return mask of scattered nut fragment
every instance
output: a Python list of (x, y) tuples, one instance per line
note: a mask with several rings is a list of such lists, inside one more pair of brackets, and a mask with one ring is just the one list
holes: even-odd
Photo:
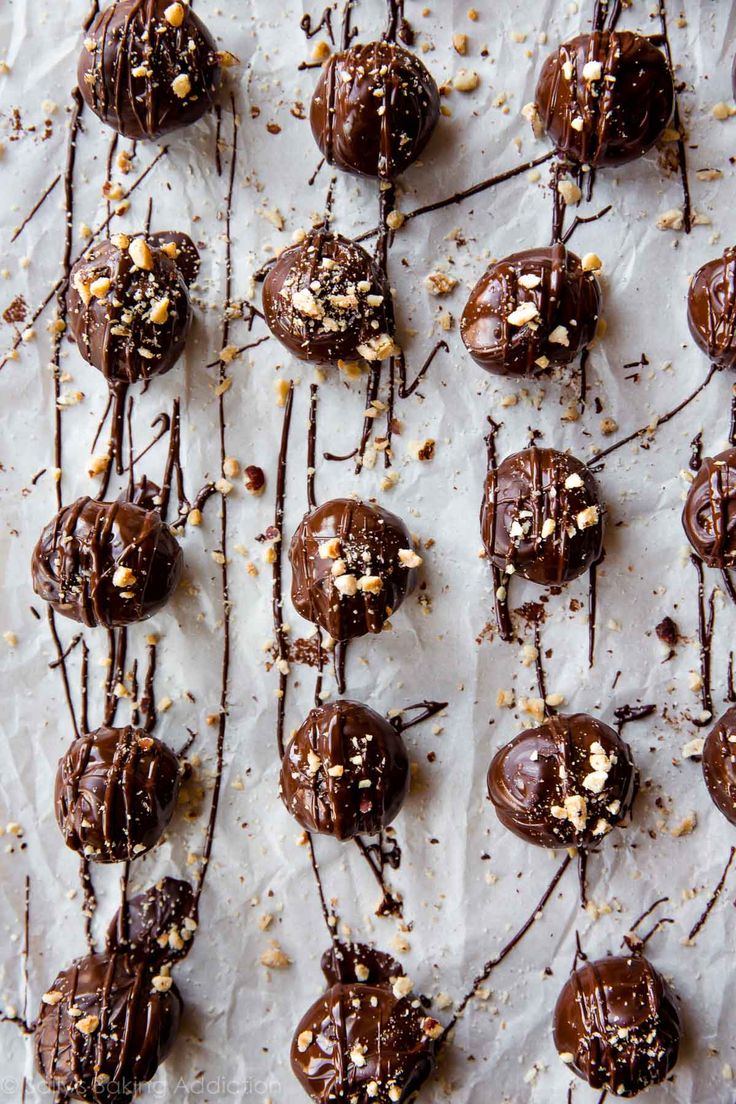
[(472, 92), (479, 86), (480, 80), (479, 75), (473, 70), (462, 68), (455, 75), (452, 81), (452, 84), (455, 90), (464, 93)]
[(188, 74), (182, 73), (177, 76), (171, 83), (172, 90), (178, 98), (185, 99), (191, 91), (191, 81)]
[(452, 40), (454, 49), (459, 55), (464, 56), (467, 54), (468, 42), (468, 35), (465, 33), (459, 32), (454, 34)]
[(172, 988), (173, 982), (173, 977), (161, 974), (159, 975), (155, 975), (152, 979), (152, 987), (158, 992), (167, 992)]
[(438, 296), (443, 296), (448, 294), (454, 289), (457, 284), (457, 280), (445, 273), (440, 271), (436, 271), (429, 274), (425, 280), (425, 285), (431, 295)]
[(101, 299), (105, 297), (109, 291), (112, 285), (110, 279), (102, 277), (93, 281), (89, 286), (89, 290), (94, 298)]
[(312, 60), (316, 62), (323, 62), (330, 56), (331, 52), (330, 47), (328, 42), (324, 40), (319, 40), (315, 45), (312, 51)]
[(149, 317), (152, 323), (156, 325), (164, 325), (168, 320), (168, 313), (170, 304), (170, 300), (167, 296), (162, 298), (154, 302), (151, 308)]
[(374, 594), (379, 594), (383, 589), (383, 581), (380, 576), (370, 575), (365, 575), (360, 578), (357, 584), (359, 589), (365, 593)]
[(537, 319), (539, 316), (538, 307), (532, 302), (525, 302), (521, 304), (507, 316), (506, 321), (511, 325), (517, 327), (523, 326)]
[(98, 1030), (100, 1022), (99, 1017), (93, 1015), (89, 1015), (75, 1020), (75, 1027), (81, 1032), (86, 1035), (90, 1035)]
[(655, 225), (658, 230), (672, 230), (679, 231), (683, 229), (684, 223), (684, 215), (682, 210), (678, 208), (673, 208), (664, 212), (657, 217)]
[(410, 443), (409, 448), (411, 454), (414, 458), (423, 462), (429, 462), (434, 458), (436, 441), (428, 438), (423, 441), (414, 441)]
[(419, 568), (423, 563), (423, 559), (412, 549), (399, 549), (399, 560), (406, 568)]
[(393, 230), (398, 230), (404, 223), (406, 221), (405, 216), (400, 210), (394, 209), (387, 214), (386, 221), (388, 227)]
[(716, 103), (712, 109), (712, 116), (719, 121), (723, 121), (731, 117), (736, 114), (736, 107), (723, 101)]
[(596, 253), (588, 253), (583, 256), (581, 263), (583, 271), (597, 273), (601, 271), (604, 263)]
[(697, 817), (695, 812), (691, 812), (684, 817), (680, 823), (674, 826), (671, 830), (671, 835), (677, 838), (691, 834), (695, 829), (697, 825)]
[(300, 1053), (305, 1053), (312, 1042), (314, 1037), (312, 1031), (306, 1030), (299, 1034), (297, 1041), (297, 1047)]
[(358, 582), (354, 574), (344, 574), (334, 579), (334, 585), (336, 589), (342, 596), (351, 597), (357, 593), (358, 586)]
[(579, 186), (570, 180), (561, 180), (558, 184), (557, 189), (566, 205), (575, 205), (579, 203), (582, 197), (582, 192)]
[(113, 585), (117, 588), (125, 588), (134, 585), (136, 581), (136, 577), (132, 571), (126, 566), (121, 565), (116, 568), (113, 577)]
[(278, 942), (274, 940), (268, 949), (263, 952), (260, 958), (260, 964), (268, 968), (277, 969), (285, 969), (291, 965), (291, 960), (283, 950)]
[(599, 517), (599, 507), (596, 505), (592, 505), (579, 512), (576, 518), (578, 529), (583, 530), (594, 526), (598, 523)]
[(600, 420), (600, 431), (605, 435), (610, 435), (617, 431), (618, 427), (618, 423), (613, 418), (607, 417)]
[(130, 256), (135, 266), (145, 271), (151, 271), (153, 268), (153, 258), (152, 253), (147, 243), (144, 238), (136, 238), (129, 244), (128, 251)]
[(262, 469), (255, 465), (248, 465), (245, 470), (245, 476), (244, 485), (247, 492), (255, 496), (263, 494), (266, 482), (264, 473)]

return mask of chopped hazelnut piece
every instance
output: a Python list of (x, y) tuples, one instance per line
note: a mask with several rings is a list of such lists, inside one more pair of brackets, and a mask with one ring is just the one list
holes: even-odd
[(399, 549), (399, 559), (402, 565), (408, 568), (419, 568), (423, 563), (423, 559), (412, 549)]
[(153, 268), (153, 257), (150, 249), (144, 238), (136, 238), (129, 244), (128, 251), (130, 256), (134, 264), (139, 268), (146, 271), (151, 271)]
[(189, 75), (185, 73), (181, 73), (171, 83), (172, 90), (178, 98), (185, 99), (191, 91), (191, 83)]

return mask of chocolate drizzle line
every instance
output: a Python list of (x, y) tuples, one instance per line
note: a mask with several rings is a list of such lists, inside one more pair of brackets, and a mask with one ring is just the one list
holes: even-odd
[(677, 147), (678, 162), (683, 192), (683, 224), (685, 233), (690, 234), (692, 226), (692, 214), (690, 190), (688, 177), (687, 156), (684, 138), (675, 71), (669, 38), (666, 7), (666, 0), (660, 0), (659, 9), (659, 16), (661, 28), (663, 49), (671, 72), (675, 90), (673, 119), (674, 127), (678, 132)]
[(40, 209), (45, 201), (55, 188), (61, 179), (61, 174), (58, 174), (51, 183), (45, 190), (29, 212), (24, 218), (21, 223), (15, 230), (10, 239), (11, 244), (15, 242)]
[[(495, 563), (491, 563), (492, 579), (494, 591), (495, 614), (497, 629), (502, 640), (509, 643), (513, 634), (508, 605), (508, 591), (510, 584), (511, 576), (503, 577), (501, 571)], [(501, 427), (489, 415), (488, 419), (489, 431), (485, 439), (487, 451), (487, 467), (489, 471), (497, 467), (496, 437)], [(497, 512), (494, 508), (493, 518), (494, 532), (496, 523)]]
[(274, 527), (277, 538), (274, 543), (275, 557), (272, 568), (272, 603), (276, 652), (278, 661), (283, 661), (279, 667), (279, 678), (276, 734), (279, 757), (283, 759), (286, 700), (288, 685), (288, 674), (286, 674), (287, 650), (284, 630), (283, 609), (283, 572), (282, 565), (283, 525), (286, 489), (286, 479), (289, 439), (293, 402), (293, 383), (291, 380), (284, 409), (281, 440), (278, 458)]
[(708, 599), (708, 614), (706, 620), (703, 563), (694, 553), (690, 558), (698, 576), (698, 633), (700, 649), (700, 669), (702, 685), (701, 692), (701, 701), (703, 712), (708, 714), (705, 719), (695, 719), (693, 723), (700, 726), (708, 723), (713, 714), (713, 706), (711, 684), (711, 654), (715, 614), (715, 589), (712, 590)]
[(736, 855), (736, 847), (731, 846), (728, 859), (720, 879), (710, 896), (703, 912), (688, 934), (687, 939), (688, 944), (692, 943), (707, 921), (713, 909), (718, 901), (727, 879), (731, 866)]

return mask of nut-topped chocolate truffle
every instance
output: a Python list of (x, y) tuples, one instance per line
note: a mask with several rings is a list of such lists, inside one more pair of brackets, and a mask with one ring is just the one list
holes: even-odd
[(586, 714), (550, 716), (540, 727), (523, 731), (495, 754), (488, 773), (488, 793), (500, 822), (525, 841), (549, 848), (592, 846), (610, 832), (629, 813), (637, 791), (638, 776), (629, 747), (611, 727)]
[(291, 353), (303, 360), (324, 364), (360, 358), (370, 361), (380, 361), (396, 354), (398, 350), (390, 333), (389, 314), (390, 289), (386, 277), (368, 253), (359, 245), (340, 235), (325, 231), (313, 231), (302, 241), (285, 250), (268, 273), (263, 287), (263, 304), (266, 321), (272, 333)]
[(729, 247), (724, 251), (723, 255), (704, 264), (694, 275), (688, 293), (688, 320), (690, 331), (696, 343), (712, 362), (722, 367), (736, 368), (736, 249)]
[(475, 361), (489, 372), (511, 376), (529, 376), (570, 363), (595, 337), (600, 303), (600, 290), (592, 270), (584, 271), (581, 259), (560, 244), (549, 247), (526, 250), (494, 263), (481, 278), (471, 293), (462, 315), (461, 334), (466, 347)]
[(196, 251), (191, 240), (182, 235), (190, 248), (184, 248), (171, 236), (158, 245), (152, 238), (119, 234), (92, 247), (73, 267), (70, 278), (68, 300), (70, 326), (81, 355), (111, 382), (134, 383), (169, 371), (180, 357), (185, 345), (192, 318), (191, 300), (183, 271), (192, 271), (192, 250)]
[(287, 809), (304, 828), (345, 840), (361, 834), (375, 835), (394, 820), (400, 810), (409, 788), (409, 762), (403, 739), (395, 727), (369, 707), (353, 701), (341, 700), (313, 709), (297, 731), (286, 749), (281, 768), (280, 789), (282, 799)]
[(213, 107), (221, 75), (220, 57), (211, 34), (185, 0), (116, 0), (96, 16), (86, 34), (78, 65), (78, 82), (86, 103), (103, 122), (127, 138), (152, 140), (195, 122)]
[(736, 566), (736, 449), (731, 448), (715, 456), (704, 459), (688, 491), (682, 516), (683, 527), (690, 543), (697, 554), (707, 566), (715, 568), (730, 568)]
[(396, 993), (390, 986), (363, 984), (335, 984), (314, 1003), (297, 1027), (291, 1047), (291, 1064), (294, 1074), (311, 1098), (321, 1104), (375, 1101), (379, 1104), (408, 1100), (426, 1081), (433, 1069), (435, 1042), (443, 1030), (437, 1021), (425, 1015), (420, 1002), (400, 993), (405, 991), (400, 982)]
[(196, 900), (190, 883), (169, 877), (164, 877), (152, 887), (126, 900), (114, 916), (107, 930), (106, 947), (108, 952), (124, 952), (135, 958), (143, 958), (157, 972), (165, 964), (171, 964), (185, 957), (191, 947), (198, 925), (195, 918)]
[(575, 970), (560, 993), (554, 1013), (554, 1042), (562, 1060), (594, 1089), (606, 1088), (616, 1096), (631, 1097), (664, 1080), (676, 1064), (682, 1033), (679, 1013), (673, 993), (662, 975), (641, 955), (609, 957), (595, 962), (586, 962)]
[(377, 41), (366, 45), (355, 45), (330, 57), (324, 67), (312, 99), (310, 117), (314, 137), (327, 162), (350, 173), (393, 180), (422, 154), (439, 118), (439, 92), (434, 79), (417, 56), (394, 43)]
[(33, 552), (32, 573), (34, 591), (61, 614), (89, 626), (116, 627), (145, 620), (162, 608), (174, 592), (182, 574), (182, 549), (158, 513), (123, 501), (103, 502), (83, 497), (60, 511), (44, 530)]
[(402, 520), (382, 507), (354, 499), (341, 498), (328, 501), (306, 514), (292, 538), (289, 555), (292, 568), (292, 600), (298, 612), (308, 620), (319, 625), (336, 641), (344, 641), (370, 633), (378, 633), (414, 587), (417, 567), (423, 562), (413, 550), (410, 533)]
[(143, 1083), (150, 1081), (171, 1050), (177, 1034), (183, 1003), (171, 977), (153, 973), (145, 961), (115, 953), (101, 953), (80, 958), (59, 974), (43, 997), (34, 1034), (34, 1045), (37, 1067), (48, 1088), (62, 1098), (83, 1101), (88, 1104), (130, 1104)]
[(497, 467), (490, 468), (486, 480), (481, 513), (481, 532), (488, 556), (499, 570), (508, 574), (516, 574), (542, 585), (559, 585), (575, 579), (600, 558), (603, 538), (603, 511), (595, 478), (585, 464), (573, 456), (552, 449), (533, 447), (506, 457)]
[(75, 739), (58, 764), (55, 789), (55, 808), (57, 820), (67, 846), (93, 861), (106, 863), (130, 860), (143, 854), (157, 844), (172, 817), (179, 788), (180, 770), (178, 757), (165, 743), (127, 725), (121, 728), (104, 727)]
[(729, 822), (736, 825), (736, 706), (732, 706), (719, 719), (706, 738), (703, 749), (702, 762), (704, 779), (712, 801)]
[(674, 83), (666, 57), (648, 38), (629, 31), (603, 31), (578, 36), (560, 46), (544, 63), (536, 90), (537, 120), (552, 140), (558, 153), (573, 162), (593, 167), (621, 164), (641, 156), (660, 138), (670, 119), (674, 104)]

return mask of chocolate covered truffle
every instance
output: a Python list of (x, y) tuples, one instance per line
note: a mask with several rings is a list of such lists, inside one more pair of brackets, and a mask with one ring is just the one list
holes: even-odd
[(364, 45), (357, 45), (331, 56), (324, 66), (311, 103), (310, 116), (312, 131), (319, 147), (328, 163), (350, 173), (391, 180), (401, 174), (423, 151), (439, 118), (439, 91), (433, 78), (419, 58), (395, 43), (379, 41)]
[(383, 360), (399, 352), (390, 333), (389, 310), (390, 289), (386, 277), (369, 254), (359, 245), (340, 235), (324, 231), (313, 231), (302, 241), (285, 250), (268, 273), (263, 287), (263, 304), (266, 321), (272, 333), (291, 353), (303, 360), (321, 364), (334, 364), (341, 360), (364, 359), (370, 361)]
[(123, 501), (103, 502), (83, 497), (60, 511), (44, 530), (34, 550), (32, 561), (32, 578), (35, 592), (61, 614), (89, 626), (116, 627), (145, 620), (162, 608), (174, 592), (182, 574), (182, 549), (158, 513)]
[(490, 559), (500, 571), (521, 576), (542, 585), (559, 585), (575, 579), (600, 558), (603, 538), (603, 513), (596, 480), (585, 464), (573, 456), (546, 448), (532, 447), (506, 457), (497, 467), (491, 467), (487, 475), (481, 512), (481, 528), (484, 545)]
[(408, 1100), (424, 1084), (434, 1067), (435, 1041), (442, 1032), (441, 1024), (424, 1014), (421, 1004), (408, 996), (397, 996), (390, 986), (337, 983), (315, 1002), (297, 1026), (291, 1049), (291, 1064), (294, 1074), (311, 1098), (321, 1104), (375, 1101), (379, 1104)]
[(495, 753), (488, 774), (488, 793), (500, 822), (525, 841), (548, 848), (592, 846), (611, 831), (629, 813), (637, 791), (638, 776), (629, 747), (611, 727), (586, 714), (551, 716), (540, 726), (521, 733)]
[(536, 90), (537, 120), (550, 137), (558, 153), (573, 162), (593, 167), (622, 164), (642, 155), (660, 138), (671, 118), (674, 104), (674, 83), (666, 57), (648, 38), (629, 31), (604, 31), (580, 35), (561, 45), (544, 63)]
[(712, 801), (730, 823), (736, 825), (736, 706), (731, 706), (719, 719), (706, 738), (703, 749), (702, 762), (704, 779)]
[(705, 458), (688, 491), (682, 516), (683, 527), (690, 543), (696, 553), (708, 567), (724, 569), (736, 566), (736, 449), (731, 448), (713, 457)]
[(586, 962), (575, 970), (560, 993), (554, 1013), (554, 1040), (561, 1059), (594, 1089), (607, 1089), (616, 1096), (631, 1097), (664, 1080), (676, 1063), (681, 1039), (681, 1022), (674, 995), (662, 975), (642, 955), (609, 957), (595, 962)]
[(152, 237), (119, 235), (93, 246), (72, 268), (68, 292), (68, 302), (70, 326), (81, 355), (111, 382), (134, 383), (169, 371), (178, 360), (184, 348), (191, 324), (192, 306), (184, 271), (193, 272), (193, 242), (182, 235), (189, 247), (183, 247), (171, 235), (159, 245)]
[(186, 1), (173, 3), (168, 0), (116, 0), (96, 16), (86, 34), (78, 65), (78, 82), (86, 103), (102, 121), (127, 138), (152, 140), (195, 122), (213, 106), (221, 75), (220, 57), (211, 34)]
[(328, 501), (306, 513), (292, 539), (289, 554), (292, 570), (292, 600), (299, 614), (324, 629), (335, 641), (344, 641), (370, 633), (378, 633), (415, 586), (416, 567), (422, 562), (413, 550), (410, 533), (402, 520), (382, 507), (354, 499), (341, 498)]
[(108, 928), (106, 942), (108, 952), (124, 952), (135, 958), (143, 959), (157, 971), (165, 964), (170, 964), (185, 957), (191, 947), (197, 923), (194, 918), (196, 907), (194, 892), (190, 883), (169, 877), (164, 877), (152, 887), (128, 899), (116, 913)]
[(120, 954), (101, 953), (80, 958), (59, 974), (43, 997), (34, 1034), (34, 1044), (37, 1068), (49, 1089), (61, 1098), (79, 1100), (89, 1104), (130, 1104), (143, 1084), (152, 1079), (170, 1051), (176, 1038), (183, 1004), (179, 993), (170, 976), (153, 975), (146, 962)]
[(161, 741), (130, 726), (119, 728), (104, 727), (75, 739), (58, 764), (55, 789), (55, 805), (56, 817), (67, 846), (93, 861), (106, 863), (133, 860), (157, 844), (173, 816), (180, 780), (179, 760), (173, 751)]
[(481, 278), (471, 293), (461, 318), (461, 336), (473, 359), (482, 367), (493, 374), (512, 376), (531, 376), (555, 367), (567, 365), (593, 340), (596, 332), (600, 303), (600, 289), (592, 271), (584, 271), (580, 259), (560, 244), (548, 247), (526, 250), (494, 263)]
[(696, 343), (712, 362), (722, 367), (736, 368), (736, 249), (729, 247), (724, 251), (723, 255), (704, 264), (694, 275), (688, 293), (688, 320), (690, 331)]
[(280, 781), (281, 797), (287, 809), (304, 828), (345, 840), (361, 834), (375, 835), (394, 820), (400, 810), (409, 788), (409, 762), (403, 739), (395, 727), (373, 710), (357, 702), (342, 700), (313, 709), (290, 741), (283, 758)]

